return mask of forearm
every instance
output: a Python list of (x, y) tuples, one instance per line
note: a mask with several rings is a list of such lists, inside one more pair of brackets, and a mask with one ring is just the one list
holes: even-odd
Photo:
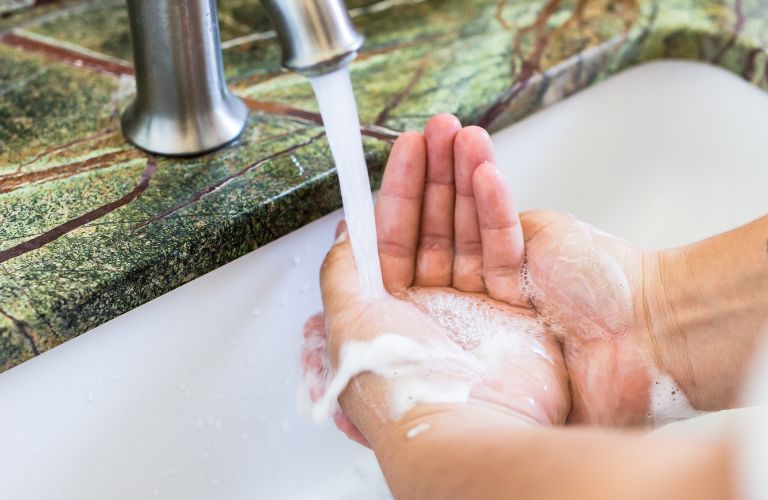
[(664, 369), (674, 377), (695, 407), (710, 410), (731, 407), (735, 404), (752, 354), (768, 323), (768, 217), (764, 217), (748, 225), (689, 246), (662, 252), (659, 257), (656, 276), (660, 283), (656, 296), (652, 298), (657, 312), (654, 323), (662, 333), (657, 343), (667, 346), (660, 357)]
[[(423, 407), (415, 410), (403, 422), (381, 428), (374, 438), (372, 444), (394, 495), (398, 500), (419, 499), (476, 499), (489, 500), (507, 498), (567, 498), (575, 500), (626, 499), (726, 499), (732, 497), (730, 481), (730, 459), (727, 447), (720, 442), (656, 441), (638, 436), (599, 432), (578, 428), (536, 428), (519, 422), (509, 416), (494, 410), (466, 405), (451, 408)], [(429, 428), (410, 440), (406, 434), (417, 425)]]
[(345, 391), (340, 400), (345, 412), (365, 436), (376, 454), (391, 490), (398, 500), (444, 499), (485, 500), (508, 498), (565, 498), (583, 500), (648, 498), (677, 500), (681, 498), (718, 499), (731, 498), (729, 450), (723, 442), (650, 440), (639, 435), (602, 432), (575, 427), (563, 428), (538, 425), (506, 409), (475, 401), (465, 404), (441, 405), (418, 405), (397, 421), (382, 416), (376, 409), (386, 405), (388, 391), (384, 380), (371, 374), (363, 374)]

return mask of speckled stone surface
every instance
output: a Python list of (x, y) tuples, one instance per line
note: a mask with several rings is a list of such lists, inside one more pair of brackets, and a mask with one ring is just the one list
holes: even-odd
[(35, 0), (0, 0), (0, 15), (7, 14), (29, 8), (35, 5)]
[[(279, 50), (260, 4), (255, 0), (219, 0), (226, 73), (232, 88), (253, 110), (240, 142), (209, 155), (192, 159), (153, 158), (128, 145), (119, 132), (119, 113), (134, 93), (125, 7), (123, 0), (93, 0), (50, 3), (0, 18), (0, 370), (5, 370), (312, 221), (340, 205), (335, 173), (309, 85), (304, 78), (279, 70)], [(358, 0), (348, 2), (356, 25), (367, 37), (365, 48), (352, 66), (371, 176), (376, 184), (393, 138), (402, 130), (421, 127), (431, 114), (447, 111), (457, 114), (463, 122), (497, 129), (634, 64), (661, 58), (697, 59), (722, 66), (763, 88), (768, 87), (768, 0)]]

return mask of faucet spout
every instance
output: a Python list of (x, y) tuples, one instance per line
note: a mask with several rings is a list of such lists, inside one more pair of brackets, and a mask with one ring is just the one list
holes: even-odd
[[(243, 102), (228, 90), (224, 77), (216, 4), (216, 0), (127, 0), (130, 22), (136, 80), (136, 97), (123, 113), (121, 122), (124, 136), (137, 147), (158, 155), (183, 156), (201, 154), (235, 141), (245, 127), (248, 112)], [(364, 39), (353, 27), (343, 0), (262, 0), (273, 22), (283, 49), (283, 65), (288, 69), (309, 75), (326, 73), (347, 64), (355, 56)]]
[(364, 40), (363, 36), (356, 31), (350, 19), (343, 0), (261, 0), (272, 21), (283, 50), (282, 64), (286, 68), (309, 76), (329, 72), (347, 64), (355, 57)]

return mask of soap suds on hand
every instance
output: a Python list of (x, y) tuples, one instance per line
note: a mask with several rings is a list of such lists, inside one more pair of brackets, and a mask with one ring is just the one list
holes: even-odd
[(503, 370), (533, 356), (553, 362), (541, 343), (547, 329), (538, 318), (517, 314), (507, 306), (472, 294), (458, 293), (454, 290), (416, 287), (406, 291), (401, 298), (411, 303), (428, 315), (441, 327), (444, 337), (422, 343), (402, 335), (384, 334), (370, 341), (352, 341), (342, 346), (338, 366), (321, 398), (314, 405), (312, 412), (315, 421), (324, 421), (338, 406), (337, 399), (354, 377), (365, 372), (370, 372), (386, 379), (388, 394), (386, 417), (395, 421), (417, 404), (445, 404), (466, 403), (474, 386), (498, 375)]
[(651, 397), (651, 403), (650, 410), (648, 414), (649, 419), (655, 426), (659, 426), (705, 414), (708, 412), (695, 409), (690, 403), (684, 393), (670, 376), (662, 373), (658, 373), (652, 382), (650, 391)]
[(407, 337), (391, 334), (384, 334), (370, 341), (364, 342), (353, 341), (346, 344), (341, 349), (339, 365), (322, 397), (313, 405), (312, 414), (314, 419), (320, 423), (330, 416), (340, 395), (353, 377), (366, 372), (374, 373), (387, 379), (390, 386), (389, 411), (391, 420), (397, 420), (417, 403), (435, 404), (462, 403), (467, 402), (473, 384), (482, 379), (484, 368), (477, 360), (458, 349), (451, 349), (449, 344), (425, 346)]
[(536, 251), (546, 257), (527, 260), (521, 270), (522, 295), (536, 307), (537, 311), (553, 332), (561, 336), (567, 333), (561, 325), (565, 325), (572, 331), (587, 339), (606, 338), (625, 332), (631, 323), (633, 298), (628, 278), (616, 258), (603, 250), (596, 240), (608, 238), (616, 239), (584, 223), (576, 222), (562, 240)]
[(412, 439), (416, 437), (420, 434), (430, 429), (431, 425), (428, 423), (421, 423), (410, 429), (406, 434), (407, 439)]
[(546, 329), (537, 317), (512, 314), (506, 305), (469, 294), (460, 294), (442, 289), (435, 289), (415, 287), (406, 291), (402, 298), (412, 303), (436, 321), (451, 339), (462, 348), (487, 364), (490, 370), (495, 370), (511, 361), (510, 356), (535, 354), (552, 362), (551, 356), (543, 349), (541, 340), (546, 333)]

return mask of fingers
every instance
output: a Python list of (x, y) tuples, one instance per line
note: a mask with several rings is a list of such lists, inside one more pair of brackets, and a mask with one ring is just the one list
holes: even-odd
[(337, 225), (336, 229), (335, 230), (335, 236), (333, 236), (337, 239), (341, 237), (342, 233), (346, 233), (347, 232), (347, 228), (346, 221), (342, 219)]
[(382, 275), (385, 286), (390, 292), (396, 293), (413, 284), (420, 225), (426, 166), (426, 148), (423, 136), (415, 132), (405, 132), (397, 139), (390, 154), (375, 208), (379, 251), (382, 270)]
[(460, 290), (471, 292), (485, 292), (482, 275), (482, 248), (476, 203), (473, 192), (472, 177), (476, 168), (484, 162), (493, 161), (493, 151), (490, 137), (484, 129), (475, 126), (462, 129), (457, 135), (454, 142), (455, 180), (456, 194), (454, 216), (455, 240), (455, 252), (453, 264), (453, 286)]
[(390, 155), (376, 206), (377, 233), (384, 284), (388, 291), (397, 293), (414, 284), (422, 286), (452, 286), (462, 291), (479, 292), (489, 291), (494, 298), (516, 304), (520, 302), (519, 271), (524, 257), (522, 232), (519, 219), (508, 191), (494, 166), (483, 164), (493, 160), (492, 144), (488, 132), (478, 127), (461, 128), (457, 119), (447, 113), (433, 117), (427, 124), (424, 137), (414, 132), (403, 133), (397, 140)]
[(304, 381), (309, 393), (310, 400), (314, 402), (322, 397), (329, 378), (329, 365), (327, 355), (327, 340), (322, 312), (310, 317), (304, 325), (304, 340), (301, 351), (301, 363)]
[(346, 435), (350, 439), (366, 447), (370, 448), (370, 445), (366, 439), (357, 428), (341, 410), (339, 410), (334, 413), (333, 419), (336, 427)]
[(452, 281), (452, 274), (454, 235), (454, 220), (453, 216), (455, 195), (454, 174), (454, 138), (461, 128), (460, 120), (449, 114), (441, 114), (430, 119), (425, 128), (425, 134), (427, 153), (427, 166), (415, 274), (415, 284), (422, 286), (449, 286)]
[[(330, 377), (330, 369), (328, 357), (328, 342), (322, 312), (310, 317), (304, 325), (304, 340), (301, 353), (301, 362), (304, 382), (308, 390), (310, 399), (313, 403), (319, 400), (325, 394)], [(336, 427), (353, 440), (365, 446), (370, 446), (360, 432), (346, 416), (341, 409), (337, 408), (333, 416)], [(343, 227), (340, 222), (337, 231)]]
[(496, 167), (490, 163), (484, 163), (476, 168), (472, 177), (472, 182), (479, 221), (479, 225), (482, 243), (482, 262), (484, 283), (489, 293), (493, 298), (514, 305), (524, 305), (520, 283), (520, 271), (524, 261), (524, 239), (521, 223), (510, 192)]

